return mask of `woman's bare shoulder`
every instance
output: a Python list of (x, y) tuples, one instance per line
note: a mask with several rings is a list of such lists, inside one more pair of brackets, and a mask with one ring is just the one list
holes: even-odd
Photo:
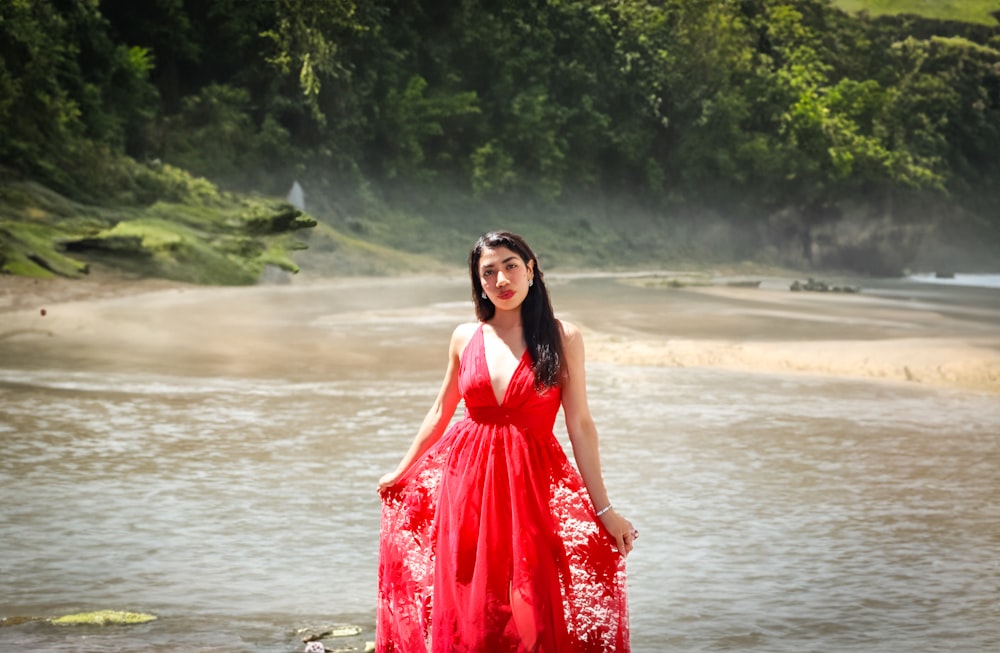
[(561, 319), (556, 321), (559, 323), (564, 345), (569, 345), (577, 343), (582, 343), (582, 334), (579, 328), (573, 323)]
[(455, 327), (451, 337), (450, 348), (454, 355), (460, 356), (480, 325), (481, 324), (477, 322), (462, 323)]

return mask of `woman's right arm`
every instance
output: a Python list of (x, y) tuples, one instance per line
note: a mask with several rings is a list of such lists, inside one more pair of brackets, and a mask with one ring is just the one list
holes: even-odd
[(476, 324), (462, 324), (453, 331), (449, 347), (449, 359), (444, 379), (436, 400), (426, 415), (412, 443), (395, 470), (384, 475), (379, 481), (378, 488), (379, 494), (397, 483), (415, 461), (419, 459), (423, 454), (441, 438), (449, 424), (461, 397), (458, 384), (461, 355), (471, 336), (470, 328), (474, 329)]

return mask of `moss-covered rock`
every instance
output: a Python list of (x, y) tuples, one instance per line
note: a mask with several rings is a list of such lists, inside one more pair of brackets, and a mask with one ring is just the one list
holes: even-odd
[(88, 272), (88, 265), (63, 253), (61, 240), (65, 234), (60, 230), (43, 223), (16, 221), (2, 221), (0, 225), (0, 268), (9, 273), (24, 276), (44, 278), (54, 276), (76, 277)]
[(255, 283), (266, 266), (274, 266), (293, 273), (299, 271), (290, 253), (307, 246), (292, 233), (314, 227), (317, 221), (282, 200), (224, 193), (206, 181), (192, 179), (183, 172), (170, 167), (146, 169), (138, 178), (165, 199), (145, 206), (127, 205), (97, 206), (78, 203), (36, 183), (0, 174), (0, 273), (37, 277), (78, 277), (88, 273), (90, 263), (97, 263), (132, 274), (205, 284), (239, 285)]

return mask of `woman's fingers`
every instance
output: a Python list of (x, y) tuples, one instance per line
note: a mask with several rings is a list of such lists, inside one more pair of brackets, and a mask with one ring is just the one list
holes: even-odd
[(628, 520), (624, 520), (624, 527), (623, 531), (617, 538), (621, 543), (619, 547), (623, 554), (626, 555), (634, 549), (634, 544), (635, 540), (638, 536), (638, 532)]
[(638, 536), (638, 532), (629, 521), (612, 510), (600, 517), (600, 519), (608, 532), (614, 538), (617, 549), (624, 557), (634, 549), (634, 541)]
[(377, 489), (378, 494), (381, 496), (394, 485), (398, 482), (398, 474), (395, 472), (391, 472), (382, 476), (379, 481)]

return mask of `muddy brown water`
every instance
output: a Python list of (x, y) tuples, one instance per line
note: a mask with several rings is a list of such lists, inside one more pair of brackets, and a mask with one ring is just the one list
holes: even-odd
[[(0, 340), (0, 616), (52, 616), (88, 610), (121, 609), (154, 613), (159, 620), (132, 627), (57, 627), (41, 621), (0, 628), (2, 651), (301, 651), (296, 629), (351, 623), (363, 631), (339, 645), (360, 648), (373, 637), (379, 502), (374, 489), (378, 476), (396, 463), (437, 391), (448, 336), (455, 323), (472, 317), (464, 279), (367, 280), (282, 287), (169, 291), (49, 310), (59, 327)], [(591, 407), (601, 431), (605, 472), (613, 501), (642, 531), (636, 551), (628, 561), (634, 651), (1000, 651), (1000, 412), (996, 395), (856, 379), (596, 362), (587, 367)], [(725, 298), (659, 293), (604, 277), (552, 281), (556, 306), (580, 324), (622, 338), (668, 330), (687, 336), (724, 331)], [(989, 328), (995, 295), (897, 284), (882, 287), (881, 322), (916, 302), (975, 332)], [(759, 311), (741, 316), (738, 328), (793, 340), (817, 335), (787, 317)], [(874, 338), (891, 326), (833, 316), (826, 328), (853, 328)]]

